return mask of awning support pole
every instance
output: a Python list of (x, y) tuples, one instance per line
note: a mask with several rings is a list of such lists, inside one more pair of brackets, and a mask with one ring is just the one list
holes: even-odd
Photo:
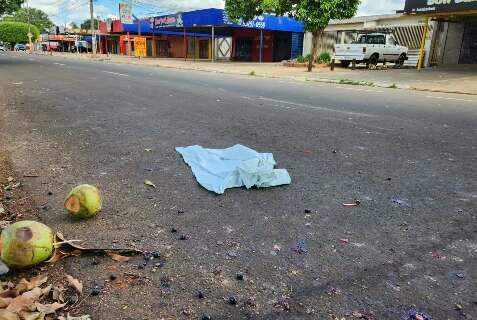
[(422, 68), (424, 57), (424, 53), (426, 41), (428, 30), (429, 20), (429, 16), (426, 16), (424, 30), (421, 41), (421, 45), (419, 55), (418, 65), (417, 69), (419, 70), (423, 69)]
[(187, 58), (187, 43), (186, 32), (186, 28), (184, 28), (184, 59), (186, 62)]
[(212, 38), (211, 42), (212, 40), (211, 47), (212, 52), (211, 56), (212, 62), (213, 64), (215, 60), (215, 32), (214, 25), (212, 25)]
[(262, 63), (262, 57), (263, 41), (263, 31), (264, 30), (260, 29), (260, 47), (259, 62)]

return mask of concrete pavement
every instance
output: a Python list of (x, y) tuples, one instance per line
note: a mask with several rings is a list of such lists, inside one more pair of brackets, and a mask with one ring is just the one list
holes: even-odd
[[(103, 257), (75, 257), (47, 269), (52, 274), (66, 272), (83, 280), (87, 293), (97, 286), (102, 290), (100, 296), (87, 298), (76, 313), (90, 313), (94, 319), (199, 319), (205, 312), (215, 319), (353, 319), (352, 313), (373, 314), (375, 319), (397, 319), (414, 306), (438, 319), (472, 318), (477, 313), (476, 278), (477, 241), (475, 208), (477, 200), (476, 177), (477, 100), (471, 96), (418, 92), (293, 81), (289, 79), (275, 79), (127, 65), (17, 55), (0, 57), (0, 144), (7, 149), (19, 177), (28, 170), (40, 173), (38, 178), (21, 180), (37, 204), (47, 204), (48, 210), (38, 210), (41, 220), (73, 239), (84, 239), (89, 246), (134, 246), (148, 251), (161, 250), (163, 260), (140, 270), (141, 258), (122, 265)], [(220, 197), (204, 191), (173, 148), (195, 144), (218, 148), (227, 147), (239, 142), (260, 151), (273, 152), (280, 167), (289, 169), (293, 182), (290, 186), (265, 190), (232, 190)], [(71, 221), (61, 208), (67, 190), (79, 183), (97, 184), (104, 194), (104, 210), (96, 220)], [(308, 254), (299, 254), (292, 250), (301, 239), (306, 243)], [(349, 209), (341, 204), (360, 199), (361, 206)], [(143, 185), (145, 178), (156, 183), (158, 190)], [(111, 273), (123, 280), (120, 284), (109, 281)], [(232, 295), (239, 301), (235, 307), (227, 302)], [(244, 275), (244, 281), (235, 279), (238, 272)], [(205, 298), (197, 298), (200, 290)]]

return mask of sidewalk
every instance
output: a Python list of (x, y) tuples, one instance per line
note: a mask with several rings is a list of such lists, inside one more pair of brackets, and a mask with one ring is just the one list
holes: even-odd
[[(448, 67), (441, 67), (425, 69), (418, 71), (414, 69), (394, 69), (368, 70), (362, 67), (354, 70), (337, 67), (334, 72), (327, 68), (315, 68), (312, 73), (307, 72), (305, 68), (284, 66), (279, 63), (266, 63), (262, 64), (254, 63), (227, 62), (193, 61), (186, 61), (179, 59), (161, 59), (145, 58), (141, 59), (130, 57), (113, 55), (109, 57), (105, 55), (99, 55), (95, 60), (124, 64), (131, 64), (188, 70), (246, 75), (251, 75), (259, 77), (285, 78), (300, 81), (310, 81), (357, 85), (413, 90), (477, 95), (477, 66), (467, 65), (459, 65)], [(90, 56), (85, 54), (53, 53), (57, 57), (91, 60)]]

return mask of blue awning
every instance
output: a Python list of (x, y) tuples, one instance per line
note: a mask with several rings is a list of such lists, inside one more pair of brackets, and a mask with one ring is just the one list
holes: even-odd
[[(252, 20), (247, 22), (243, 21), (235, 22), (231, 21), (225, 11), (221, 9), (206, 9), (155, 17), (141, 22), (141, 32), (148, 33), (168, 34), (164, 32), (168, 29), (204, 27), (209, 27), (214, 26), (219, 27), (246, 28), (262, 30), (279, 31), (302, 33), (304, 32), (304, 23), (287, 17), (282, 17), (271, 15), (261, 15)], [(137, 24), (123, 24), (125, 32), (137, 33), (138, 29)], [(207, 34), (195, 34), (198, 36), (211, 37)]]
[[(172, 35), (183, 36), (184, 32), (177, 31), (159, 30), (153, 30), (151, 27), (151, 23), (148, 21), (142, 21), (141, 26), (141, 32), (144, 34), (157, 34)], [(134, 33), (134, 34), (138, 33), (138, 25), (139, 24), (136, 23), (132, 24), (123, 24), (124, 33), (125, 32)], [(211, 37), (211, 34), (196, 33), (190, 32), (186, 32), (186, 36), (189, 37)], [(224, 37), (222, 35), (216, 34), (215, 36), (216, 38), (220, 37)]]

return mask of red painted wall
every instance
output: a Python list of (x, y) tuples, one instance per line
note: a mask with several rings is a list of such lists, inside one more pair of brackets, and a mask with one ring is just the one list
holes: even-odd
[[(236, 54), (235, 50), (236, 46), (236, 40), (240, 38), (250, 38), (253, 40), (252, 45), (252, 62), (259, 62), (260, 54), (260, 30), (250, 29), (237, 29), (239, 28), (233, 30), (233, 58), (235, 58)], [(273, 35), (272, 31), (263, 30), (263, 37), (262, 60), (264, 62), (273, 62)]]

